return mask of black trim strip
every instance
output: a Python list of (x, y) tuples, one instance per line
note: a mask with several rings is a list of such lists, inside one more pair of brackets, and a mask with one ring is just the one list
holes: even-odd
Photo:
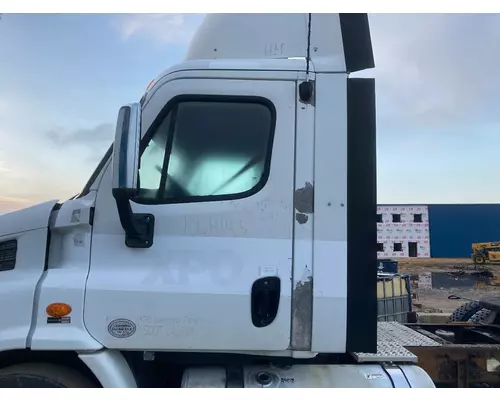
[(178, 107), (178, 103), (175, 103), (171, 109), (171, 117), (169, 123), (163, 163), (158, 194), (158, 200), (161, 201), (161, 196), (165, 193), (167, 176), (169, 163), (174, 141), (174, 135), (177, 119)]
[[(121, 139), (118, 150), (120, 155), (120, 159), (128, 159), (128, 135), (130, 122), (131, 106), (124, 106), (119, 109), (118, 123), (122, 126), (117, 126), (117, 130), (120, 129), (121, 131)], [(127, 177), (127, 164), (120, 164), (118, 167), (118, 188), (125, 188), (126, 186), (125, 177)]]
[(86, 184), (82, 191), (76, 198), (81, 198), (87, 195), (90, 191), (90, 189), (93, 184), (97, 178), (99, 174), (106, 164), (109, 159), (111, 158), (113, 150), (113, 145), (112, 143), (101, 160), (89, 179)]
[(341, 13), (339, 14), (344, 52), (346, 71), (349, 73), (371, 68), (375, 67), (370, 31), (368, 17), (366, 13), (345, 14)]
[(377, 209), (376, 176), (376, 122), (375, 99), (375, 79), (357, 79), (347, 80), (347, 180), (347, 282), (347, 352), (365, 352), (376, 353), (377, 347), (377, 233), (376, 213)]

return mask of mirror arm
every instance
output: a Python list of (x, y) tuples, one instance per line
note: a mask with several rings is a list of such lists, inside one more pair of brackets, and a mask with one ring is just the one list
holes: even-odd
[(120, 221), (123, 229), (125, 232), (125, 245), (130, 248), (147, 248), (152, 247), (154, 235), (154, 215), (143, 213), (134, 213), (130, 204), (131, 192), (124, 189), (113, 189), (113, 196), (116, 202)]
[(113, 196), (115, 199), (121, 224), (124, 231), (133, 236), (139, 236), (139, 231), (134, 224), (133, 213), (129, 200), (131, 196), (127, 192), (126, 190), (120, 189), (113, 189)]

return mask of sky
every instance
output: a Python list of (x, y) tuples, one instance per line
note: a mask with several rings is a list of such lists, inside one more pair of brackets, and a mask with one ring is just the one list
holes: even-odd
[[(183, 59), (190, 39), (204, 16), (195, 14), (4, 14), (0, 20), (0, 214), (51, 199), (66, 200), (80, 191), (113, 139), (114, 125), (119, 107), (123, 104), (139, 100), (149, 82), (165, 69)], [(500, 203), (500, 187), (495, 184), (500, 166), (500, 141), (496, 140), (500, 126), (500, 76), (496, 70), (500, 60), (500, 14), (371, 14), (369, 18), (376, 65), (375, 69), (360, 75), (376, 77), (377, 108), (378, 202), (386, 204), (471, 203)]]

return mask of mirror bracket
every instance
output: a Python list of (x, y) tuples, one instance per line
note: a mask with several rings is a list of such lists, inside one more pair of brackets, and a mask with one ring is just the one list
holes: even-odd
[(130, 195), (123, 190), (118, 189), (114, 189), (113, 193), (116, 203), (121, 224), (125, 232), (125, 245), (130, 248), (150, 248), (153, 244), (155, 219), (153, 214), (145, 213), (134, 213), (130, 204)]
[(136, 230), (133, 234), (130, 232), (126, 232), (126, 236), (125, 241), (126, 246), (130, 248), (147, 248), (151, 247), (153, 243), (154, 233), (154, 215), (146, 213), (137, 213), (132, 215), (132, 219), (135, 226)]

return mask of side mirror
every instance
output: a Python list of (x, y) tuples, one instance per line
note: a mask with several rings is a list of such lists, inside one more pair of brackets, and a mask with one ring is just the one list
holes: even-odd
[(138, 187), (139, 155), (139, 151), (141, 136), (140, 124), (141, 108), (137, 102), (120, 108), (118, 116), (113, 148), (112, 167), (112, 193), (116, 202), (121, 224), (125, 232), (125, 243), (128, 248), (147, 248), (152, 246), (154, 234), (154, 216), (150, 214), (138, 214), (133, 212), (130, 203), (131, 198), (137, 193)]

